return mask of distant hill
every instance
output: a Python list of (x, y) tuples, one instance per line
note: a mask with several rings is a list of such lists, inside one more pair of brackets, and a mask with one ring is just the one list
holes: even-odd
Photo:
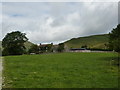
[(104, 45), (108, 43), (108, 36), (109, 38), (108, 34), (102, 34), (100, 35), (95, 35), (83, 37), (76, 38), (72, 38), (72, 39), (65, 42), (64, 42), (67, 47), (70, 48), (81, 48), (81, 46), (87, 45), (87, 47), (92, 48), (106, 49), (105, 48), (106, 46)]
[[(100, 35), (95, 35), (83, 37), (76, 38), (72, 38), (72, 39), (65, 42), (63, 43), (69, 48), (81, 48), (81, 46), (87, 45), (88, 48), (93, 48), (97, 49), (95, 48), (100, 49), (105, 49), (106, 46), (104, 45), (108, 43), (108, 36), (109, 38), (108, 34), (102, 34)], [(31, 47), (32, 44), (33, 46), (33, 43), (29, 41), (25, 43), (25, 46), (27, 50)], [(2, 42), (0, 40), (0, 46)], [(1, 45), (0, 47), (1, 49)]]

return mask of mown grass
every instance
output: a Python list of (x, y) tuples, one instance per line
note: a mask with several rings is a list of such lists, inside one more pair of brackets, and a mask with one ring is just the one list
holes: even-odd
[(112, 65), (113, 60), (111, 60), (117, 56), (115, 53), (60, 53), (58, 54), (50, 54), (36, 55), (32, 55), (12, 56), (8, 56), (4, 58), (4, 68), (3, 77), (5, 77), (3, 85), (3, 88), (49, 88), (117, 88), (118, 86), (118, 67), (114, 65)]

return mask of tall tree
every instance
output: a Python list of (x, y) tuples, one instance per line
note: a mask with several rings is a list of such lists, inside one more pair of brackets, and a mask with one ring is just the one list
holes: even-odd
[(32, 45), (28, 52), (30, 53), (34, 53), (39, 54), (39, 46), (37, 45)]
[(0, 46), (0, 57), (2, 54), (2, 48)]
[(120, 53), (120, 24), (118, 25), (117, 26), (117, 27), (110, 32), (109, 35), (110, 36), (109, 41), (109, 47), (111, 50), (115, 50), (116, 52)]
[(64, 43), (59, 43), (58, 48), (58, 52), (63, 52), (64, 50)]
[(25, 35), (27, 34), (23, 33), (19, 32), (21, 31), (14, 31), (16, 32), (7, 33), (7, 35), (3, 38), (2, 43), (3, 49), (4, 47), (3, 51), (3, 55), (19, 55), (23, 54), (26, 48), (25, 49), (24, 43), (29, 40), (28, 39)]

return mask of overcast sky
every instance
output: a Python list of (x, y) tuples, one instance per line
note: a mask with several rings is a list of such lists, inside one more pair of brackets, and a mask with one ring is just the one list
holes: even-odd
[(36, 43), (52, 43), (50, 42), (57, 43), (62, 42), (70, 39), (73, 38), (79, 37), (92, 35), (97, 34), (104, 34), (109, 32), (114, 28), (115, 28), (118, 23), (118, 3), (116, 2), (69, 2), (3, 2), (2, 5), (2, 13), (0, 13), (0, 18), (2, 18), (2, 22), (0, 22), (1, 25), (2, 23), (2, 36), (0, 37), (0, 41), (6, 34), (7, 33), (13, 31), (20, 31), (27, 34), (26, 36), (28, 37), (31, 42)]

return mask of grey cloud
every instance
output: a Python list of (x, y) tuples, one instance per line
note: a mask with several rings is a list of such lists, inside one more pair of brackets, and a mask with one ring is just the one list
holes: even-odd
[[(62, 42), (69, 39), (73, 38), (78, 37), (95, 34), (107, 33), (112, 30), (112, 28), (116, 26), (117, 24), (118, 18), (117, 7), (117, 3), (72, 3), (55, 3), (51, 2), (53, 3), (9, 3), (5, 3), (3, 9), (4, 10), (3, 13), (5, 17), (4, 19), (3, 17), (3, 36), (7, 33), (13, 30), (19, 30), (26, 33), (28, 38), (33, 42), (36, 43), (51, 43), (49, 42), (57, 43)], [(11, 14), (13, 15), (17, 13), (23, 15), (23, 17), (12, 17), (10, 16)], [(21, 7), (24, 10), (20, 10)]]

